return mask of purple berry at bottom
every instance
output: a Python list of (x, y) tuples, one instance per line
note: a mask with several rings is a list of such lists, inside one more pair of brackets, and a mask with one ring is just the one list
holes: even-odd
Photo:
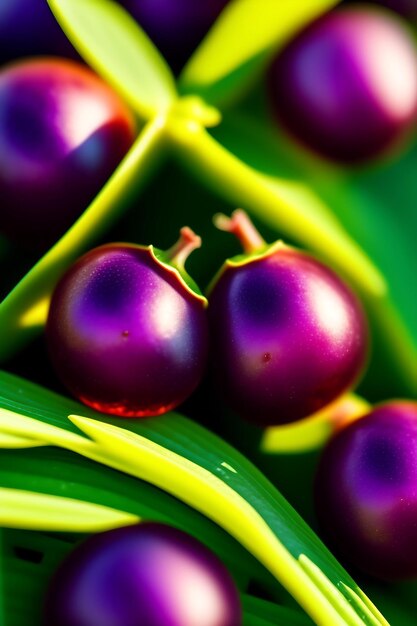
[(168, 265), (171, 260), (179, 268), (191, 250), (198, 246), (200, 240), (188, 229), (183, 229), (180, 241), (166, 255), (166, 263), (159, 260), (162, 254), (152, 248), (125, 244), (108, 244), (92, 250), (79, 259), (66, 273), (57, 286), (52, 297), (46, 330), (50, 356), (57, 372), (64, 383), (78, 399), (100, 411), (128, 417), (156, 415), (166, 412), (184, 401), (194, 390), (200, 381), (205, 370), (208, 340), (207, 335), (206, 300), (187, 287), (179, 271)]
[(332, 160), (349, 163), (358, 162), (379, 156), (395, 146), (411, 130), (417, 115), (417, 50), (412, 37), (405, 25), (395, 15), (377, 7), (356, 6), (337, 9), (311, 24), (288, 44), (272, 64), (269, 75), (269, 90), (274, 113), (279, 123), (304, 145)]
[(223, 217), (221, 227), (237, 235), (250, 254), (227, 261), (211, 289), (208, 310), (211, 335), (211, 364), (215, 383), (227, 403), (239, 414), (260, 425), (270, 425), (286, 423), (311, 415), (339, 396), (356, 382), (363, 369), (368, 349), (368, 330), (362, 307), (354, 294), (333, 271), (306, 253), (279, 242), (268, 247), (260, 237), (252, 237), (254, 231), (245, 213), (236, 211), (230, 221)]
[(329, 442), (323, 453), (315, 483), (316, 510), (323, 533), (329, 544), (349, 561), (365, 572), (379, 578), (391, 580), (417, 577), (417, 402), (407, 401), (393, 401), (378, 406), (368, 414), (344, 428)]
[(47, 594), (45, 612), (45, 626), (238, 626), (242, 623), (239, 595), (231, 576), (218, 558), (196, 539), (177, 529), (162, 524), (148, 523), (113, 530), (93, 536), (77, 547), (62, 564), (55, 576)]

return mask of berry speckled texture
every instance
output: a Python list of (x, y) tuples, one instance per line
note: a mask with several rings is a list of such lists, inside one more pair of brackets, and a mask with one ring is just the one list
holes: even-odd
[(6, 67), (0, 73), (0, 194), (1, 200), (0, 231), (33, 247), (41, 247), (52, 242), (58, 235), (62, 234), (88, 205), (104, 184), (132, 144), (135, 134), (135, 124), (131, 113), (106, 84), (85, 67), (74, 61), (47, 59), (24, 61)]
[(47, 0), (0, 0), (0, 65), (8, 61), (28, 56), (52, 55), (75, 58), (77, 54), (57, 22), (48, 5)]
[(299, 141), (316, 152), (332, 160), (349, 163), (359, 162), (381, 155), (396, 145), (411, 128), (417, 114), (417, 55), (415, 43), (406, 26), (395, 15), (377, 7), (354, 6), (334, 10), (310, 25), (290, 43), (272, 64), (269, 75), (269, 89), (274, 112), (278, 121)]
[(227, 3), (227, 0), (125, 0), (124, 4), (159, 49), (173, 69), (178, 72), (191, 55)]
[(338, 554), (364, 571), (378, 578), (393, 579), (417, 577), (417, 403), (409, 401), (393, 401), (378, 406), (366, 416), (342, 430), (325, 448), (318, 471), (315, 490), (317, 514), (325, 537)]
[(74, 395), (87, 404), (102, 411), (125, 416), (144, 416), (161, 414), (176, 406), (191, 394), (203, 376), (207, 353), (207, 323), (204, 303), (188, 292), (177, 276), (157, 263), (149, 250), (126, 244), (111, 244), (94, 249), (83, 256), (62, 278), (53, 295), (46, 330), (51, 359), (61, 379)]
[(260, 424), (269, 425), (290, 422), (312, 414), (334, 399), (355, 382), (363, 368), (367, 352), (367, 325), (359, 302), (347, 286), (328, 268), (306, 254), (283, 245), (270, 254), (250, 261), (242, 266), (227, 266), (210, 294), (209, 316), (211, 325), (212, 347), (211, 360), (216, 383), (228, 404), (240, 414)]
[(90, 537), (73, 552), (60, 567), (53, 581), (47, 597), (45, 626), (241, 626), (241, 612), (238, 592), (230, 575), (218, 558), (199, 542), (182, 531), (158, 523), (144, 523), (139, 525), (114, 530)]

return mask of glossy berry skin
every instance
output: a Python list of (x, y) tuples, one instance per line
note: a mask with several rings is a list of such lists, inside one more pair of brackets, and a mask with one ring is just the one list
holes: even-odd
[(63, 562), (52, 583), (47, 597), (45, 626), (239, 626), (241, 622), (241, 612), (238, 593), (230, 574), (216, 556), (198, 541), (181, 531), (165, 525), (156, 523), (143, 523), (139, 525), (112, 530), (89, 538), (83, 543)]
[(403, 579), (417, 576), (417, 402), (393, 401), (378, 406), (367, 415), (343, 429), (329, 443), (324, 451), (316, 479), (316, 510), (324, 533), (331, 545), (360, 569), (374, 576), (385, 579)]
[(178, 405), (190, 395), (201, 379), (205, 368), (207, 351), (207, 324), (204, 300), (191, 294), (173, 271), (157, 262), (151, 249), (127, 244), (109, 244), (90, 251), (71, 267), (58, 284), (52, 298), (46, 329), (50, 355), (59, 376), (72, 393), (83, 402), (103, 412), (132, 417), (161, 414)]
[(312, 414), (334, 399), (355, 382), (363, 368), (367, 352), (367, 327), (360, 304), (348, 287), (329, 269), (310, 256), (282, 244), (278, 244), (267, 254), (242, 264), (227, 263), (211, 293), (209, 310), (212, 349), (211, 360), (216, 382), (226, 401), (237, 413), (261, 425), (270, 425), (291, 422)]
[(69, 57), (74, 58), (77, 54), (51, 12), (46, 0), (1, 0), (0, 5), (0, 64), (23, 57), (45, 55), (49, 55)]
[(0, 231), (17, 240), (39, 247), (50, 243), (67, 229), (88, 205), (99, 191), (130, 147), (135, 135), (135, 124), (130, 112), (106, 84), (85, 67), (75, 62), (50, 58), (26, 61), (10, 65), (0, 72), (0, 194), (1, 200)]
[(274, 61), (269, 74), (269, 89), (272, 106), (278, 122), (305, 146), (331, 160), (344, 163), (355, 163), (381, 155), (397, 144), (411, 128), (417, 112), (417, 53), (413, 39), (403, 23), (392, 14), (376, 7), (355, 6), (335, 10), (312, 24), (294, 39)]
[(208, 31), (229, 0), (125, 0), (124, 4), (155, 44), (175, 71), (179, 71)]

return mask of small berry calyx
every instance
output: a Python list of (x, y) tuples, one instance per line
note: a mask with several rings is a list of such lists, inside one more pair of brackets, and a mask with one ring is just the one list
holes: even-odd
[(227, 403), (239, 414), (260, 425), (282, 424), (306, 417), (316, 412), (353, 386), (362, 371), (367, 357), (368, 339), (367, 324), (360, 304), (356, 297), (334, 272), (306, 253), (286, 245), (281, 241), (267, 245), (243, 211), (236, 211), (231, 218), (216, 216), (216, 224), (237, 236), (247, 253), (226, 261), (209, 290), (209, 319), (211, 335), (211, 363), (215, 384)]
[(170, 249), (164, 252), (148, 246), (115, 243), (101, 246), (85, 254), (71, 267), (58, 284), (52, 298), (46, 331), (50, 355), (58, 375), (74, 395), (86, 404), (100, 411), (127, 417), (136, 417), (162, 414), (184, 401), (201, 381), (205, 368), (208, 342), (206, 312), (207, 301), (184, 269), (186, 258), (202, 241), (189, 229), (182, 229), (179, 241)]
[(341, 429), (329, 442), (323, 452), (315, 482), (315, 499), (317, 516), (324, 535), (332, 548), (361, 570), (375, 577), (388, 580), (399, 580), (417, 577), (417, 559), (415, 547), (417, 542), (417, 402), (395, 400), (378, 405), (364, 416)]

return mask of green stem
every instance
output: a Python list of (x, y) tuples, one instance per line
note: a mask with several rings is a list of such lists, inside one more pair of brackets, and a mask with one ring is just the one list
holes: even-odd
[(386, 292), (386, 284), (382, 275), (356, 243), (339, 227), (317, 223), (313, 216), (307, 214), (291, 196), (291, 182), (263, 175), (247, 165), (217, 142), (205, 129), (196, 124), (179, 122), (169, 125), (170, 136), (184, 165), (205, 185), (234, 205), (241, 206), (276, 229), (281, 230), (316, 252), (331, 264), (362, 290), (380, 296)]
[(71, 263), (100, 237), (132, 203), (148, 180), (165, 151), (165, 119), (158, 117), (148, 123), (123, 161), (89, 207), (65, 234), (21, 280), (0, 305), (0, 361), (4, 361), (35, 336), (41, 329), (46, 319), (50, 295), (57, 281)]

